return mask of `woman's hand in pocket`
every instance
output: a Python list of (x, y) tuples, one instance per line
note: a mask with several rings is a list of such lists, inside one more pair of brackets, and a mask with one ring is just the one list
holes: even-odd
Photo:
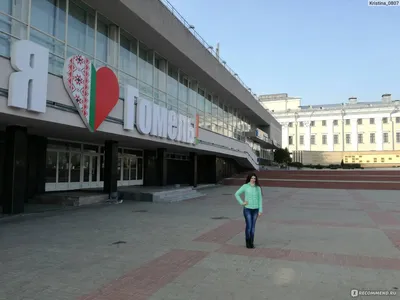
[(245, 200), (242, 205), (245, 206), (248, 204), (247, 200), (246, 202)]

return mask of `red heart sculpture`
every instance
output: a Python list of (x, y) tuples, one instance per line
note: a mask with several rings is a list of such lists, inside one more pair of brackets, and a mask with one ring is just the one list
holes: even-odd
[(102, 67), (97, 70), (87, 57), (76, 55), (67, 59), (65, 63), (63, 77), (65, 87), (77, 109), (83, 121), (90, 131), (96, 131), (118, 102), (119, 96), (119, 87), (118, 80), (114, 72), (110, 69), (106, 67)]
[(96, 75), (96, 103), (95, 116), (94, 131), (98, 128), (106, 118), (118, 102), (119, 98), (119, 85), (118, 80), (114, 72), (110, 69), (106, 67), (102, 67), (97, 70)]

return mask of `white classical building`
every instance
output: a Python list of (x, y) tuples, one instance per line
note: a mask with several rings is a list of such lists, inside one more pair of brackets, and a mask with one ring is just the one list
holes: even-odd
[[(361, 161), (359, 156), (368, 155), (368, 159), (361, 159), (362, 163), (400, 163), (400, 158), (396, 150), (400, 150), (400, 121), (399, 100), (392, 100), (391, 94), (384, 94), (379, 102), (359, 102), (356, 97), (349, 98), (348, 102), (340, 104), (301, 106), (301, 98), (295, 97), (290, 97), (286, 94), (261, 95), (259, 99), (261, 104), (272, 113), (282, 126), (282, 148), (287, 147), (295, 160), (304, 162), (304, 156), (308, 157), (307, 162), (311, 161), (320, 163), (335, 162), (340, 158), (351, 162)], [(327, 159), (327, 155), (335, 158)]]

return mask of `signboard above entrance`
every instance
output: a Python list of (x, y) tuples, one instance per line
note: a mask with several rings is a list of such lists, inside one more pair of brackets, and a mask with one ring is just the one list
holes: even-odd
[[(67, 92), (87, 128), (92, 132), (96, 131), (118, 103), (119, 99), (119, 86), (118, 79), (114, 72), (108, 67), (101, 67), (97, 70), (89, 59), (81, 55), (76, 55), (67, 59), (64, 64), (63, 79), (64, 85)], [(49, 50), (31, 41), (22, 40), (14, 43), (12, 47), (11, 58), (11, 64), (15, 71), (10, 75), (8, 105), (14, 107), (41, 113), (46, 113), (48, 74)], [(198, 135), (198, 117), (191, 118), (173, 111), (140, 97), (138, 89), (129, 85), (125, 85), (124, 114), (124, 130), (137, 130), (140, 134), (153, 136), (187, 144), (196, 144)]]
[(125, 89), (124, 112), (124, 128), (127, 130), (133, 130), (136, 116), (136, 127), (139, 133), (146, 135), (150, 135), (175, 141), (190, 144), (195, 144), (198, 124), (194, 122), (194, 120), (183, 115), (179, 114), (174, 111), (158, 105), (148, 100), (139, 97), (139, 92), (137, 88), (127, 85)]

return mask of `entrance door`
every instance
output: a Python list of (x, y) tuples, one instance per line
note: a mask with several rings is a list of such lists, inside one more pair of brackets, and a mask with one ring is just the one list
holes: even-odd
[[(136, 155), (124, 154), (119, 157), (118, 166), (118, 170), (120, 173), (120, 179), (118, 182), (118, 186), (140, 185), (143, 184), (142, 171), (143, 170), (138, 170), (138, 162), (139, 159)], [(142, 168), (142, 164), (140, 164), (140, 168)], [(138, 172), (139, 171), (139, 175)]]
[(84, 153), (83, 155), (82, 176), (82, 188), (92, 188), (101, 187), (100, 181), (100, 177), (99, 166), (100, 159), (98, 154), (92, 154)]

